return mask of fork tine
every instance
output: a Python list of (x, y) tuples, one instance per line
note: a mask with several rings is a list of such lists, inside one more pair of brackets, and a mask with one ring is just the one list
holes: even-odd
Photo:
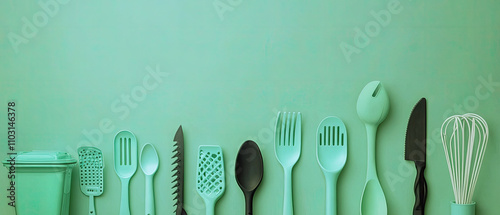
[(295, 127), (294, 132), (295, 130), (294, 137), (294, 145), (295, 143), (298, 144), (300, 147), (301, 143), (301, 114), (299, 111), (297, 114), (295, 125)]
[(281, 116), (281, 112), (278, 112), (276, 119), (275, 125), (274, 136), (274, 142), (277, 147), (280, 143), (280, 137), (281, 133), (280, 126)]
[(296, 126), (296, 114), (297, 113), (293, 112), (291, 124), (290, 133), (290, 145), (294, 146), (295, 144), (295, 138), (294, 138)]
[(281, 122), (281, 134), (280, 145), (284, 146), (286, 142), (285, 138), (286, 134), (285, 132), (286, 130), (285, 126), (286, 120), (286, 112), (284, 112), (283, 115)]
[(275, 129), (275, 144), (281, 145), (280, 138), (281, 134), (280, 130), (280, 126), (281, 112), (278, 112), (278, 115), (276, 120)]
[(286, 146), (290, 146), (291, 144), (291, 132), (292, 130), (290, 122), (291, 120), (291, 114), (292, 113), (288, 112), (287, 117), (286, 126), (285, 130), (286, 130), (285, 144)]

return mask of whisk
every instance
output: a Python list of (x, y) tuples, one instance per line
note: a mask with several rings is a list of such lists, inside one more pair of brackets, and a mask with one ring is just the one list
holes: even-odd
[(441, 136), (449, 172), (453, 189), (456, 204), (474, 204), (472, 199), (483, 160), (486, 150), (488, 139), (488, 127), (486, 121), (479, 115), (472, 113), (468, 113), (463, 115), (454, 115), (445, 120), (441, 128)]

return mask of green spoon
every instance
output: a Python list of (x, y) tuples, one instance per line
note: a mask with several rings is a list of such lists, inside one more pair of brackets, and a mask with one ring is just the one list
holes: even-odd
[(386, 91), (379, 81), (372, 81), (366, 85), (359, 95), (357, 103), (357, 112), (359, 117), (365, 124), (367, 135), (367, 149), (368, 153), (367, 164), (367, 177), (361, 201), (361, 215), (387, 215), (387, 205), (384, 193), (378, 179), (376, 170), (375, 147), (377, 129), (380, 123), (384, 121), (388, 114), (389, 108), (389, 99)]
[(146, 177), (145, 201), (145, 215), (156, 215), (155, 210), (154, 185), (153, 178), (159, 166), (159, 158), (156, 150), (152, 144), (146, 143), (143, 147), (141, 151), (140, 160), (140, 166), (144, 173)]

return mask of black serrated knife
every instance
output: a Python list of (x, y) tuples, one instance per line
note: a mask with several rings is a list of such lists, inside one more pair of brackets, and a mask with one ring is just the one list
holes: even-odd
[(427, 184), (424, 175), (424, 171), (426, 167), (426, 99), (422, 98), (414, 107), (410, 116), (406, 132), (405, 149), (405, 160), (414, 161), (417, 171), (416, 179), (414, 188), (415, 198), (415, 203), (413, 211), (413, 215), (424, 215), (425, 209), (425, 205), (427, 194)]
[(184, 206), (183, 202), (184, 190), (184, 140), (183, 135), (182, 126), (179, 126), (174, 138), (175, 143), (173, 152), (174, 154), (172, 158), (173, 162), (172, 164), (174, 167), (172, 171), (173, 173), (173, 179), (172, 183), (174, 183), (173, 187), (174, 191), (173, 193), (174, 197), (174, 207), (176, 208), (174, 213), (177, 215), (187, 215), (187, 214), (183, 207)]

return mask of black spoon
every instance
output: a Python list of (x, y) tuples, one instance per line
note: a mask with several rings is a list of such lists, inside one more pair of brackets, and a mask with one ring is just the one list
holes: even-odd
[(256, 190), (260, 184), (262, 180), (263, 176), (263, 161), (261, 152), (258, 146), (254, 141), (248, 140), (242, 144), (238, 152), (235, 166), (236, 180), (243, 192), (245, 197), (246, 207), (246, 215), (253, 215), (253, 197)]

